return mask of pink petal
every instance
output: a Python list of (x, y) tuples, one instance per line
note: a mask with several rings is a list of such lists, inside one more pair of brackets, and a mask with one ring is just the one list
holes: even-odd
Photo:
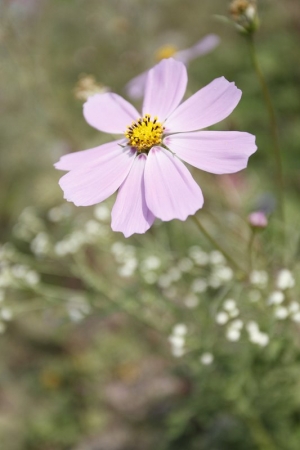
[(65, 175), (60, 179), (59, 183), (64, 193), (64, 198), (69, 201), (73, 202), (77, 206), (86, 206), (95, 204), (104, 200), (114, 193), (119, 187), (127, 176), (134, 161), (135, 153), (130, 147), (123, 148), (118, 145), (108, 151), (105, 144), (99, 148), (99, 156), (81, 167), (76, 168)]
[(145, 95), (143, 107), (143, 115), (148, 114), (152, 116), (158, 116), (159, 121), (164, 121), (176, 108), (182, 99), (186, 89), (187, 81), (187, 74), (185, 66), (180, 62), (170, 58), (163, 60), (148, 72), (145, 91)]
[(58, 162), (54, 164), (54, 167), (59, 170), (65, 170), (67, 171), (82, 167), (84, 164), (88, 164), (97, 159), (102, 153), (109, 152), (122, 142), (122, 140), (116, 140), (118, 141), (113, 141), (94, 148), (77, 152), (67, 154), (62, 156)]
[(144, 172), (145, 164), (148, 157), (144, 154), (140, 154), (135, 160), (127, 177), (119, 189), (117, 199), (112, 210), (112, 229), (115, 231), (119, 231), (123, 232), (124, 236), (128, 237), (135, 233), (145, 233), (150, 228), (154, 221), (155, 217), (148, 208), (145, 201)]
[(165, 126), (167, 132), (180, 132), (193, 131), (205, 128), (219, 122), (228, 116), (234, 109), (237, 105), (241, 97), (242, 93), (234, 84), (229, 82), (223, 77), (216, 79), (188, 99), (177, 108), (166, 121)]
[(203, 38), (198, 42), (194, 45), (188, 49), (177, 52), (174, 56), (175, 59), (184, 63), (187, 64), (194, 59), (198, 57), (206, 54), (210, 52), (216, 48), (220, 44), (220, 39), (217, 35), (213, 34), (209, 34)]
[(199, 131), (201, 132), (186, 133), (171, 135), (164, 139), (164, 144), (181, 159), (194, 166), (205, 171), (217, 174), (233, 173), (244, 169), (247, 165), (249, 156), (255, 152), (257, 148), (255, 144), (255, 136), (245, 132), (217, 131)]
[(193, 214), (203, 206), (203, 198), (201, 190), (187, 169), (182, 162), (168, 151), (160, 147), (153, 147), (149, 152), (145, 170), (145, 179), (146, 201), (149, 208), (155, 216), (165, 221), (168, 221), (176, 218), (182, 220), (186, 220), (187, 216)]
[(126, 84), (125, 89), (127, 95), (133, 99), (139, 99), (143, 97), (145, 89), (146, 82), (148, 74), (148, 71), (146, 71), (132, 79)]
[(85, 103), (83, 112), (86, 120), (90, 125), (99, 130), (107, 133), (120, 134), (125, 132), (128, 125), (129, 125), (140, 117), (140, 115), (134, 107), (120, 96), (109, 92), (110, 93), (97, 94), (88, 98), (87, 102)]

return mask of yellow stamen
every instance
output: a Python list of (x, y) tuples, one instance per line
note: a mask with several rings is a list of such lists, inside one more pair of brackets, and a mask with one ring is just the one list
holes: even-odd
[(156, 60), (160, 61), (160, 60), (172, 57), (178, 50), (177, 48), (171, 45), (166, 45), (161, 47), (156, 51), (155, 56)]
[(140, 152), (147, 152), (152, 147), (161, 143), (163, 134), (164, 128), (160, 122), (158, 122), (158, 118), (155, 116), (153, 120), (151, 120), (151, 116), (147, 113), (143, 118), (139, 118), (136, 122), (134, 122), (129, 126), (127, 128), (125, 135), (128, 140), (128, 145), (136, 148)]

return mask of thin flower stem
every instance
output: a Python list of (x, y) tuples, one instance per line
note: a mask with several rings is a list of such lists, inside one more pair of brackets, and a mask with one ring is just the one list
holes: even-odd
[(256, 74), (261, 87), (266, 106), (268, 111), (270, 123), (270, 127), (273, 143), (272, 147), (273, 149), (276, 165), (276, 176), (277, 180), (278, 194), (279, 212), (281, 217), (282, 223), (282, 232), (284, 237), (284, 225), (285, 221), (284, 202), (284, 185), (283, 170), (281, 154), (279, 142), (278, 130), (275, 112), (272, 101), (268, 86), (266, 82), (258, 61), (254, 42), (253, 35), (247, 35), (247, 36), (252, 64)]
[(256, 234), (255, 230), (252, 230), (251, 228), (251, 234), (249, 240), (248, 247), (249, 265), (249, 273), (251, 273), (253, 269), (253, 264), (254, 254), (253, 256), (254, 248), (254, 243)]
[(245, 270), (241, 267), (239, 265), (231, 256), (215, 239), (203, 226), (199, 219), (195, 216), (192, 216), (192, 217), (198, 228), (210, 242), (214, 247), (220, 251), (230, 264), (233, 268), (243, 273), (244, 274), (246, 274)]

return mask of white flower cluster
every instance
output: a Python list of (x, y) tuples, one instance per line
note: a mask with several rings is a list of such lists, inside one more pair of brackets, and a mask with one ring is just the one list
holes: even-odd
[(254, 321), (251, 321), (247, 323), (246, 327), (248, 334), (250, 342), (251, 342), (260, 346), (263, 347), (267, 346), (269, 342), (269, 338), (268, 334), (265, 333), (260, 331), (258, 324)]
[(157, 282), (158, 278), (158, 274), (157, 272), (159, 268), (160, 268), (162, 263), (160, 258), (158, 256), (154, 255), (149, 255), (141, 261), (141, 263), (139, 267), (142, 275), (144, 279), (147, 284), (153, 284)]
[(241, 335), (241, 331), (243, 327), (243, 321), (237, 318), (240, 313), (239, 309), (237, 307), (235, 300), (231, 299), (226, 299), (223, 304), (223, 310), (219, 311), (216, 316), (215, 321), (220, 325), (224, 325), (228, 323), (226, 330), (226, 338), (230, 341), (238, 341)]
[(168, 339), (171, 346), (171, 351), (174, 357), (180, 357), (184, 355), (185, 351), (185, 339), (187, 332), (187, 327), (185, 324), (179, 323), (174, 326), (171, 334)]
[(90, 313), (91, 309), (90, 305), (84, 297), (79, 295), (76, 295), (68, 301), (66, 307), (69, 317), (73, 322), (77, 323), (81, 321)]
[(262, 270), (255, 270), (251, 272), (249, 277), (250, 283), (259, 288), (263, 289), (267, 286), (269, 278), (267, 272)]
[(214, 359), (214, 358), (213, 354), (209, 352), (204, 352), (200, 357), (200, 362), (204, 365), (211, 365), (213, 363)]
[(63, 240), (57, 242), (54, 246), (54, 253), (58, 256), (64, 256), (69, 254), (73, 254), (77, 253), (79, 249), (85, 245), (90, 244), (97, 243), (101, 239), (107, 239), (108, 229), (105, 225), (101, 224), (94, 220), (89, 220), (84, 226), (82, 230), (75, 230), (69, 235), (65, 236)]
[(136, 256), (136, 248), (130, 245), (126, 245), (121, 242), (117, 241), (111, 247), (111, 251), (116, 261), (121, 265), (118, 269), (118, 274), (122, 277), (127, 278), (132, 276), (135, 272), (138, 266), (138, 260)]
[(4, 290), (0, 289), (0, 334), (4, 333), (6, 329), (6, 322), (10, 321), (12, 319), (13, 315), (12, 310), (6, 306), (4, 304), (5, 298), (5, 294)]
[(1, 263), (0, 268), (0, 288), (17, 287), (29, 287), (34, 286), (38, 284), (40, 280), (40, 275), (35, 271), (29, 267), (24, 265), (18, 264), (10, 265), (6, 263)]

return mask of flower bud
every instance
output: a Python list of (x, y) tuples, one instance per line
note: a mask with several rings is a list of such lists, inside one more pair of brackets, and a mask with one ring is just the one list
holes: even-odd
[(239, 31), (245, 34), (251, 34), (258, 28), (259, 22), (257, 12), (257, 7), (256, 0), (233, 0), (230, 5), (230, 13)]
[(268, 224), (268, 220), (264, 212), (260, 211), (255, 211), (248, 216), (248, 221), (251, 227), (255, 229), (262, 229), (266, 228)]

